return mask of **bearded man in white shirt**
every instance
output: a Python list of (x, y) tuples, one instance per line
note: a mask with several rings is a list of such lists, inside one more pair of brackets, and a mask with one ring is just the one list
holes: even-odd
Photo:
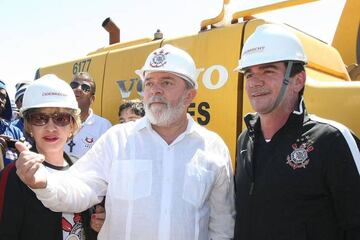
[(198, 125), (187, 113), (187, 108), (197, 93), (197, 84), (196, 79), (198, 74), (194, 61), (188, 53), (171, 45), (165, 45), (149, 55), (142, 69), (136, 71), (144, 82), (144, 101), (146, 113), (145, 117), (137, 121), (114, 126), (99, 139), (91, 149), (66, 172), (59, 174), (46, 174), (41, 163), (44, 159), (39, 155), (28, 151), (21, 143), (17, 143), (17, 148), (21, 153), (17, 165), (17, 172), (21, 179), (33, 190), (44, 205), (55, 211), (82, 211), (101, 201), (105, 195), (106, 219), (97, 239), (156, 240), (169, 240), (210, 239), (214, 240), (231, 239), (233, 235), (235, 211), (232, 168), (228, 149), (222, 139), (217, 134)]

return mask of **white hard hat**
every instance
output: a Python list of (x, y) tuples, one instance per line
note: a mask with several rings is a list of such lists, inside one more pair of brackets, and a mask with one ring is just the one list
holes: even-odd
[(183, 50), (173, 46), (169, 44), (167, 44), (162, 47), (155, 50), (149, 54), (145, 62), (144, 66), (140, 69), (134, 72), (139, 75), (144, 82), (145, 75), (149, 72), (170, 72), (177, 75), (190, 83), (195, 89), (199, 88), (196, 80), (198, 76), (198, 71), (196, 67), (195, 63), (193, 59), (188, 53)]
[(283, 61), (291, 61), (289, 60), (300, 62), (307, 64), (307, 59), (302, 44), (293, 32), (283, 26), (275, 24), (265, 24), (257, 27), (255, 31), (246, 41), (244, 45), (238, 67), (233, 71), (240, 71), (248, 67), (260, 64)]
[(26, 90), (23, 97), (23, 103), (22, 107), (19, 112), (23, 113), (29, 109), (36, 108), (55, 107), (73, 109), (80, 112), (74, 93), (69, 84), (52, 74), (48, 74), (34, 81)]

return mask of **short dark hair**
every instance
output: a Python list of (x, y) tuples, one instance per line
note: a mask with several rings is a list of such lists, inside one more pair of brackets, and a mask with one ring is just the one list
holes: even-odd
[(119, 110), (118, 115), (119, 117), (122, 111), (129, 108), (130, 109), (137, 115), (142, 117), (145, 115), (144, 106), (142, 101), (138, 99), (133, 99), (135, 100), (123, 100), (123, 103), (119, 106)]
[[(293, 61), (292, 71), (291, 69), (290, 77), (294, 77), (297, 74), (303, 71), (305, 71), (304, 63), (295, 61), (294, 63)], [(284, 62), (285, 64), (286, 69), (288, 65), (288, 61), (285, 61), (287, 62)]]
[[(293, 62), (292, 68), (291, 70), (290, 77), (294, 77), (295, 75), (301, 73), (299, 72), (305, 71), (304, 63), (303, 62), (299, 62), (295, 61), (296, 62)], [(305, 86), (299, 93), (299, 96), (302, 96), (304, 94), (304, 90)], [(286, 69), (288, 65), (288, 61), (285, 61), (287, 62), (284, 62), (285, 64)]]
[(92, 94), (95, 94), (96, 90), (96, 86), (95, 82), (92, 77), (88, 72), (79, 72), (75, 74), (74, 73), (72, 81), (83, 80), (81, 81), (86, 81), (90, 82), (90, 84), (92, 87)]

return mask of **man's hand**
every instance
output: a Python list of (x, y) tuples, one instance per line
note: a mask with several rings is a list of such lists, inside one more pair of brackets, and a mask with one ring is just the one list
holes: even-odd
[(99, 232), (101, 228), (104, 223), (106, 214), (105, 209), (105, 208), (100, 205), (96, 205), (95, 211), (96, 212), (91, 215), (91, 220), (90, 225), (93, 230), (97, 232)]
[(16, 149), (20, 152), (19, 158), (15, 162), (17, 170), (16, 172), (19, 177), (25, 184), (34, 189), (42, 188), (46, 188), (47, 182), (47, 178), (46, 171), (41, 167), (44, 160), (44, 156), (42, 154), (38, 154), (30, 151), (25, 144), (21, 142), (17, 142), (15, 145)]

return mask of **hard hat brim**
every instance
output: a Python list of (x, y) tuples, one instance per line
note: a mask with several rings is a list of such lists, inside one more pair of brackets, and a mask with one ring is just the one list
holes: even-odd
[(198, 89), (198, 85), (196, 81), (195, 82), (189, 78), (189, 77), (179, 73), (171, 71), (159, 70), (144, 70), (138, 69), (140, 70), (135, 70), (135, 73), (140, 77), (143, 82), (145, 81), (145, 77), (146, 73), (157, 72), (165, 72), (173, 74), (181, 78), (185, 81), (187, 82), (196, 89)]
[(30, 109), (39, 108), (62, 108), (71, 109), (76, 111), (76, 114), (78, 114), (82, 111), (77, 107), (72, 108), (66, 107), (65, 108), (61, 102), (58, 103), (50, 103), (52, 104), (47, 103), (43, 103), (31, 106), (31, 107), (24, 108), (24, 107), (20, 109), (20, 113), (22, 114), (26, 111)]

